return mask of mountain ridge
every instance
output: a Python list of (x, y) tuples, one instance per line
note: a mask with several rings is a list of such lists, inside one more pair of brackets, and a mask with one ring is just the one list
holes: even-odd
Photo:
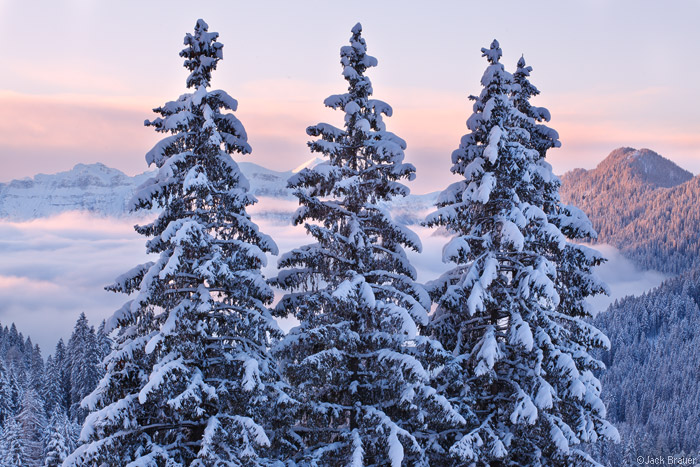
[(118, 170), (98, 162), (91, 164), (78, 164), (70, 170), (53, 174), (40, 173), (35, 176), (0, 184), (0, 217), (8, 218), (12, 220), (27, 220), (51, 215), (70, 210), (81, 210), (108, 216), (119, 216), (128, 211), (127, 204), (136, 188), (152, 176), (152, 172), (147, 172), (131, 177)]
[(670, 160), (647, 148), (637, 149), (629, 147), (623, 147), (613, 151), (593, 170), (615, 170), (628, 173), (631, 178), (635, 178), (644, 183), (657, 187), (669, 188), (685, 182), (693, 178), (693, 174), (679, 166)]
[(667, 159), (648, 149), (620, 148), (613, 152), (594, 169), (589, 170), (577, 169), (562, 175), (561, 199), (566, 203), (577, 206), (587, 214), (598, 234), (597, 242), (610, 244), (620, 249), (623, 254), (641, 267), (675, 274), (700, 264), (700, 242), (694, 233), (700, 228), (700, 177), (696, 176)]

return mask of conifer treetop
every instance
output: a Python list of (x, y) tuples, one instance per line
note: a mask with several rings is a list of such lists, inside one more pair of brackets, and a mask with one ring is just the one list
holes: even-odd
[(498, 64), (502, 55), (502, 48), (501, 50), (498, 40), (494, 39), (491, 44), (489, 48), (481, 48), (482, 56), (486, 57), (490, 64)]
[(183, 42), (187, 47), (180, 52), (180, 56), (185, 58), (184, 65), (191, 73), (187, 79), (187, 87), (208, 87), (210, 83), (212, 71), (216, 69), (217, 64), (223, 57), (223, 44), (217, 42), (219, 32), (208, 32), (208, 24), (202, 19), (198, 19), (194, 29), (194, 34), (187, 33)]
[(359, 92), (366, 91), (368, 96), (372, 94), (371, 84), (368, 78), (361, 75), (369, 68), (377, 66), (378, 62), (376, 58), (367, 54), (366, 40), (361, 36), (362, 30), (361, 23), (357, 23), (352, 29), (352, 36), (350, 39), (350, 45), (341, 47), (341, 63), (344, 67), (343, 74), (346, 80), (350, 82), (351, 88), (355, 88)]
[[(525, 116), (533, 118), (537, 121), (544, 121), (548, 122), (551, 118), (551, 114), (546, 108), (533, 106), (529, 103), (529, 99), (540, 94), (540, 91), (528, 80), (533, 69), (532, 66), (527, 65), (524, 56), (521, 56), (517, 63), (516, 71), (513, 75), (514, 81), (514, 104), (516, 108), (525, 114)], [(551, 146), (555, 148), (560, 146)]]

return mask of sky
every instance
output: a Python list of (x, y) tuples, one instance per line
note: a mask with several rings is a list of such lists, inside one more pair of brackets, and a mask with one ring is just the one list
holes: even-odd
[(666, 2), (633, 0), (572, 2), (550, 1), (501, 1), (497, 9), (485, 2), (463, 1), (424, 2), (355, 0), (351, 3), (319, 1), (209, 1), (201, 5), (180, 1), (135, 1), (103, 2), (84, 0), (33, 2), (0, 0), (0, 61), (3, 65), (0, 81), (0, 181), (70, 169), (76, 163), (102, 162), (132, 175), (147, 169), (143, 156), (159, 137), (142, 123), (155, 115), (150, 110), (184, 93), (187, 73), (178, 54), (184, 34), (191, 31), (198, 17), (205, 19), (224, 45), (224, 58), (214, 76), (213, 86), (227, 91), (239, 101), (238, 115), (248, 132), (254, 153), (245, 160), (285, 171), (312, 157), (306, 145), (305, 127), (322, 121), (341, 125), (342, 115), (323, 106), (323, 98), (346, 90), (340, 73), (339, 48), (347, 43), (352, 26), (360, 20), (370, 53), (378, 58), (379, 66), (369, 71), (377, 98), (388, 102), (395, 110), (386, 127), (408, 141), (406, 159), (418, 168), (412, 191), (420, 193), (441, 189), (449, 174), (450, 154), (458, 145), (471, 109), (467, 96), (480, 93), (479, 81), (486, 64), (479, 51), (497, 37), (505, 53), (502, 61), (511, 72), (521, 54), (534, 69), (531, 80), (543, 93), (532, 102), (551, 109), (551, 126), (561, 134), (562, 148), (550, 152), (550, 161), (558, 174), (576, 167), (592, 168), (617, 146), (648, 147), (697, 174), (700, 170), (700, 60), (700, 28), (696, 27), (700, 4), (697, 0)]
[[(592, 0), (582, 2), (501, 0), (497, 5), (467, 0), (434, 2), (402, 1), (209, 1), (198, 4), (175, 0), (106, 2), (78, 0), (32, 2), (0, 0), (0, 183), (23, 177), (68, 170), (78, 163), (100, 162), (132, 175), (148, 170), (143, 156), (160, 138), (142, 123), (155, 115), (150, 110), (184, 93), (187, 74), (178, 55), (185, 32), (191, 32), (198, 17), (205, 19), (224, 45), (224, 57), (213, 77), (213, 87), (223, 89), (240, 101), (237, 115), (245, 126), (254, 152), (243, 159), (275, 170), (288, 170), (311, 158), (304, 128), (322, 121), (341, 125), (342, 114), (323, 107), (325, 97), (346, 91), (339, 63), (339, 48), (347, 43), (353, 24), (361, 21), (370, 54), (379, 59), (379, 66), (369, 71), (376, 97), (389, 103), (395, 110), (386, 127), (407, 141), (406, 160), (417, 167), (417, 179), (409, 185), (416, 194), (442, 189), (449, 181), (450, 155), (465, 132), (472, 106), (466, 97), (481, 92), (479, 81), (487, 63), (479, 51), (497, 37), (504, 51), (503, 62), (511, 72), (521, 54), (534, 69), (531, 80), (543, 93), (532, 102), (551, 110), (551, 126), (561, 134), (562, 147), (548, 154), (556, 174), (578, 167), (592, 168), (617, 146), (649, 147), (694, 173), (700, 173), (700, 29), (695, 24), (700, 15), (700, 1)], [(84, 311), (95, 325), (123, 303), (124, 297), (104, 292), (103, 285), (145, 259), (144, 239), (132, 231), (133, 220), (96, 219), (76, 212), (22, 223), (0, 220), (0, 323), (15, 322), (49, 353), (59, 336), (67, 338), (78, 314)], [(656, 272), (637, 270), (614, 250), (604, 251), (612, 260), (599, 273), (612, 285), (613, 295), (646, 290), (665, 278)], [(445, 269), (438, 255), (444, 239), (422, 232), (426, 252), (413, 258), (423, 281)], [(263, 225), (285, 251), (306, 241), (303, 234), (281, 225)]]

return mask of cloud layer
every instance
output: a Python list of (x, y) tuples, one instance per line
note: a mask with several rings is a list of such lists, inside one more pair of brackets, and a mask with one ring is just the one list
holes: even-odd
[[(5, 326), (15, 321), (20, 331), (40, 344), (45, 356), (52, 352), (59, 337), (68, 338), (79, 314), (83, 311), (96, 327), (102, 319), (106, 318), (124, 302), (127, 297), (105, 291), (104, 286), (110, 284), (113, 279), (135, 265), (149, 260), (145, 253), (145, 239), (133, 231), (133, 224), (139, 220), (98, 218), (85, 213), (68, 212), (55, 217), (24, 222), (0, 221), (0, 322)], [(600, 249), (610, 261), (599, 269), (599, 274), (611, 287), (612, 297), (594, 299), (592, 303), (599, 312), (615, 299), (628, 294), (639, 294), (659, 284), (666, 276), (653, 271), (641, 271), (623, 257), (612, 247), (601, 245)], [(418, 281), (423, 282), (436, 278), (449, 267), (441, 262), (441, 250), (447, 238), (434, 235), (432, 230), (420, 227), (415, 229), (423, 243), (423, 253), (409, 252), (409, 256), (418, 272)], [(253, 209), (253, 215), (261, 230), (274, 238), (281, 253), (310, 242), (302, 227), (292, 227), (278, 219), (264, 218), (255, 214), (271, 209), (263, 201)], [(277, 258), (271, 256), (263, 272), (269, 277), (275, 274)], [(292, 319), (280, 324), (286, 330), (294, 324)]]

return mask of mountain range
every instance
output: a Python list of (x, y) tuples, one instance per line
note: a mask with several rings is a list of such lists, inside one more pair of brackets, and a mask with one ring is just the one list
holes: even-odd
[[(561, 198), (564, 202), (578, 206), (588, 215), (599, 235), (596, 241), (613, 245), (640, 267), (674, 274), (700, 265), (700, 238), (697, 234), (700, 223), (700, 179), (671, 161), (648, 149), (618, 148), (592, 170), (576, 169), (562, 176)], [(72, 170), (51, 175), (39, 174), (33, 177), (0, 184), (0, 218), (22, 221), (74, 210), (88, 211), (97, 215), (119, 217), (129, 215), (128, 204), (136, 188), (153, 175), (153, 171), (131, 176), (100, 163), (76, 165)], [(294, 173), (323, 161), (315, 157), (290, 171), (274, 171), (247, 161), (238, 164), (250, 183), (252, 193), (261, 201), (254, 209), (254, 216), (288, 224), (296, 207), (296, 200), (286, 182)], [(387, 205), (396, 221), (409, 225), (420, 223), (436, 203), (438, 192), (395, 199)]]
[(65, 211), (80, 210), (107, 216), (122, 216), (127, 210), (127, 204), (136, 188), (153, 175), (148, 172), (132, 177), (126, 175), (120, 171), (98, 163), (94, 164), (79, 164), (69, 171), (55, 174), (40, 174), (22, 179), (0, 184), (0, 217), (16, 220), (26, 220), (58, 214)]
[[(16, 221), (24, 221), (75, 210), (85, 211), (102, 216), (120, 217), (129, 215), (129, 202), (136, 189), (154, 174), (153, 170), (134, 176), (129, 176), (118, 170), (100, 163), (76, 165), (72, 170), (49, 175), (44, 174), (0, 184), (0, 217)], [(287, 180), (295, 173), (307, 167), (312, 167), (324, 160), (314, 158), (289, 171), (274, 171), (253, 163), (240, 162), (239, 167), (250, 183), (251, 190), (261, 203), (255, 210), (255, 216), (289, 222), (296, 207), (292, 190), (287, 188)], [(410, 195), (404, 199), (397, 199), (388, 206), (397, 221), (407, 224), (419, 223), (436, 202), (438, 192), (425, 195)], [(291, 203), (279, 203), (286, 199)]]
[[(700, 265), (700, 239), (697, 233), (700, 222), (700, 179), (671, 161), (648, 149), (618, 148), (592, 170), (576, 169), (562, 176), (561, 198), (564, 202), (578, 206), (588, 215), (598, 233), (597, 242), (610, 244), (621, 250), (622, 254), (644, 269), (653, 269), (673, 274)], [(153, 175), (153, 171), (131, 176), (100, 163), (76, 165), (72, 170), (51, 175), (39, 174), (32, 177), (0, 184), (0, 218), (19, 221), (54, 215), (65, 211), (80, 210), (104, 216), (119, 217), (129, 215), (128, 204), (136, 188)], [(282, 223), (289, 223), (297, 202), (287, 184), (289, 177), (306, 167), (311, 167), (323, 161), (315, 157), (290, 171), (274, 171), (253, 163), (241, 162), (239, 166), (250, 183), (252, 192), (260, 201), (253, 215)], [(409, 225), (421, 222), (437, 201), (438, 191), (394, 200), (387, 205), (396, 221)]]

